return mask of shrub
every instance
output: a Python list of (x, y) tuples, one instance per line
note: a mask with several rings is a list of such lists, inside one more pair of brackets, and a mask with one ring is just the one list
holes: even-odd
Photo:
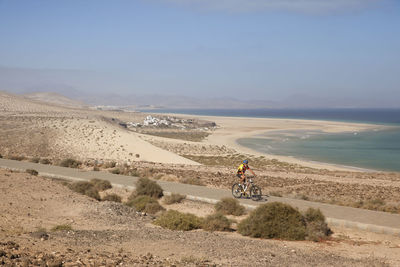
[(159, 204), (157, 200), (149, 196), (143, 195), (141, 195), (129, 201), (125, 204), (131, 207), (133, 207), (138, 211), (146, 212), (147, 213), (154, 214), (160, 211), (165, 209)]
[(104, 164), (104, 168), (115, 168), (116, 166), (116, 162), (112, 161), (113, 162), (107, 162)]
[(238, 226), (238, 230), (242, 235), (261, 238), (278, 238), (292, 240), (304, 240), (306, 236), (306, 224), (305, 220), (300, 212), (289, 205), (277, 202), (272, 202), (274, 203), (263, 204), (250, 213), (249, 217), (243, 220)]
[(231, 221), (222, 214), (220, 213), (215, 213), (208, 216), (204, 219), (202, 224), (202, 228), (207, 231), (228, 231), (232, 228), (230, 228), (231, 224)]
[(2, 154), (0, 154), (0, 158), (3, 158)]
[(77, 181), (79, 182), (75, 182), (69, 185), (70, 189), (76, 192), (81, 194), (86, 195), (93, 198), (97, 200), (99, 200), (101, 199), (99, 194), (97, 190), (95, 189), (93, 184), (89, 182), (83, 181)]
[(223, 199), (215, 204), (215, 209), (216, 211), (226, 215), (232, 215), (239, 216), (244, 214), (245, 212), (245, 207), (239, 204), (238, 200), (237, 199), (229, 198), (223, 198)]
[(121, 172), (122, 171), (118, 168), (113, 168), (115, 169), (110, 170), (110, 173), (115, 174), (120, 174)]
[(74, 168), (78, 168), (82, 163), (80, 161), (73, 159), (70, 158), (62, 160), (59, 164), (59, 166), (64, 167)]
[(181, 183), (195, 185), (203, 186), (204, 184), (200, 179), (194, 178), (190, 177), (192, 178), (185, 178), (181, 179)]
[(100, 171), (100, 168), (96, 166), (94, 166), (93, 169), (93, 171)]
[(37, 171), (33, 169), (28, 169), (25, 171), (29, 174), (36, 176), (38, 175), (38, 171)]
[(155, 224), (167, 229), (176, 230), (188, 231), (201, 228), (202, 222), (202, 220), (198, 217), (193, 214), (187, 213), (183, 213), (173, 210), (168, 210), (155, 220), (154, 223)]
[(94, 186), (96, 190), (101, 191), (103, 191), (112, 188), (112, 187), (111, 183), (107, 180), (105, 180), (94, 178), (96, 179), (91, 179), (90, 182)]
[(49, 165), (47, 164), (51, 164), (51, 161), (49, 159), (43, 158), (44, 159), (40, 159), (39, 163)]
[(72, 226), (68, 224), (63, 224), (61, 225), (57, 225), (55, 226), (50, 230), (55, 231), (68, 231), (72, 230)]
[(305, 219), (307, 224), (306, 231), (307, 239), (310, 240), (315, 241), (319, 241), (325, 239), (332, 233), (330, 229), (327, 225), (325, 221), (325, 217), (319, 209), (310, 208), (304, 213), (304, 217)]
[(150, 196), (155, 198), (159, 198), (163, 196), (163, 191), (161, 187), (155, 182), (149, 179), (145, 178), (140, 178), (136, 184), (136, 195), (145, 195)]
[(31, 159), (30, 162), (37, 163), (39, 163), (40, 159), (41, 158), (35, 157)]
[(9, 159), (14, 160), (21, 161), (27, 158), (24, 157), (26, 156), (21, 156), (13, 155), (9, 157)]
[(168, 196), (165, 196), (164, 201), (164, 203), (168, 205), (176, 203), (180, 203), (182, 200), (186, 198), (186, 196), (179, 194), (174, 193)]
[(109, 194), (105, 196), (102, 199), (102, 201), (110, 201), (117, 202), (121, 203), (121, 197), (119, 195), (115, 194)]

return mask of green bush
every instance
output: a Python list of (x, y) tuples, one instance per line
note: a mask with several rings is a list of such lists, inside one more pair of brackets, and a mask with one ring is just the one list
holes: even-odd
[(291, 240), (304, 240), (306, 236), (306, 223), (304, 218), (300, 212), (289, 205), (277, 202), (272, 202), (274, 203), (263, 204), (250, 213), (249, 217), (243, 220), (238, 226), (238, 230), (242, 235), (261, 238), (277, 238)]
[(202, 220), (198, 217), (193, 214), (187, 213), (183, 213), (173, 210), (169, 210), (165, 212), (154, 221), (154, 224), (161, 226), (161, 227), (173, 230), (177, 230), (188, 231), (201, 228), (202, 222)]
[(164, 203), (168, 205), (169, 205), (176, 203), (180, 203), (184, 198), (185, 200), (186, 196), (179, 194), (172, 193), (171, 195), (167, 196), (164, 197)]
[(92, 183), (84, 181), (77, 181), (79, 182), (75, 182), (69, 185), (70, 189), (76, 192), (81, 194), (86, 195), (97, 200), (99, 200), (101, 199), (99, 194)]
[(202, 228), (207, 231), (230, 231), (231, 221), (222, 214), (220, 213), (215, 213), (208, 216), (204, 219), (202, 224)]
[(157, 200), (149, 196), (143, 195), (141, 195), (129, 201), (125, 204), (131, 207), (133, 207), (138, 211), (154, 214), (160, 211), (165, 209), (159, 204)]
[(111, 201), (121, 203), (121, 197), (119, 195), (115, 194), (109, 194), (105, 196), (102, 199), (102, 201)]
[(64, 167), (74, 168), (78, 168), (82, 163), (80, 161), (70, 158), (62, 160), (59, 164), (59, 166)]
[(150, 196), (154, 198), (159, 198), (163, 196), (163, 191), (161, 187), (155, 182), (147, 178), (140, 178), (136, 184), (136, 195), (145, 195)]
[(103, 191), (112, 188), (112, 187), (111, 183), (107, 180), (105, 180), (94, 178), (96, 179), (91, 179), (90, 182), (91, 183), (93, 184), (96, 190), (101, 191)]
[(226, 215), (230, 215), (239, 216), (243, 215), (245, 212), (245, 207), (239, 204), (238, 200), (237, 199), (229, 198), (223, 198), (223, 199), (215, 204), (215, 209), (216, 211)]
[(33, 169), (26, 169), (26, 172), (29, 174), (36, 176), (38, 175), (38, 171), (37, 171)]

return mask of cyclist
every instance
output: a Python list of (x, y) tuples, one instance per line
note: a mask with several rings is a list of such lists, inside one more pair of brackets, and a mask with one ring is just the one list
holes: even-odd
[(244, 160), (242, 164), (238, 167), (237, 174), (237, 175), (240, 179), (240, 185), (244, 185), (246, 181), (246, 177), (245, 174), (246, 170), (248, 170), (255, 176), (256, 176), (255, 174), (250, 168), (248, 164), (248, 160)]

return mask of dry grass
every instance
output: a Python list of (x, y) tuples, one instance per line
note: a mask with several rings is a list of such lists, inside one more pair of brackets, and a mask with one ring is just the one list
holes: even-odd
[(187, 197), (185, 196), (180, 194), (176, 194), (174, 193), (172, 194), (164, 197), (164, 203), (168, 205), (170, 205), (176, 203), (180, 203)]
[(73, 230), (72, 226), (68, 224), (63, 224), (61, 225), (57, 225), (52, 228), (51, 227), (51, 231), (55, 232), (56, 231), (69, 231)]
[(90, 180), (90, 183), (93, 184), (94, 188), (99, 191), (103, 191), (109, 189), (113, 188), (112, 187), (111, 183), (107, 180), (104, 180), (95, 178)]
[(105, 196), (102, 199), (102, 201), (109, 201), (121, 203), (121, 197), (119, 195), (115, 194), (109, 194)]
[(38, 171), (37, 171), (33, 169), (28, 169), (25, 171), (29, 174), (36, 176), (39, 174)]
[(155, 182), (149, 179), (145, 178), (140, 178), (136, 184), (136, 189), (134, 193), (138, 196), (141, 195), (146, 195), (155, 198), (159, 198), (163, 196), (163, 191), (161, 187)]
[(62, 160), (59, 164), (59, 166), (64, 167), (75, 168), (79, 168), (81, 165), (83, 163), (79, 161), (71, 158), (66, 159)]
[(150, 214), (154, 214), (160, 211), (164, 210), (164, 209), (158, 202), (155, 198), (145, 195), (140, 195), (135, 198), (128, 201), (126, 204), (127, 205), (131, 207), (136, 208), (134, 209), (141, 212), (145, 212)]

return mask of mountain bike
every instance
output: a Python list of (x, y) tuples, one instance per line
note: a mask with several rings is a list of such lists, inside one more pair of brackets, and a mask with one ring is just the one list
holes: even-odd
[(246, 178), (247, 182), (242, 185), (238, 183), (234, 183), (232, 187), (232, 194), (234, 198), (240, 198), (244, 197), (246, 198), (250, 198), (255, 201), (260, 200), (262, 199), (262, 195), (261, 188), (253, 182), (252, 177), (248, 177)]

